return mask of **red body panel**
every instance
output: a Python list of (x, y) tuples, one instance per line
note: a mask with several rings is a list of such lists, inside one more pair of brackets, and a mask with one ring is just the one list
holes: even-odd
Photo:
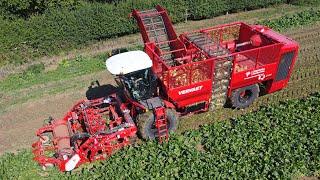
[(176, 102), (176, 106), (179, 108), (194, 104), (196, 102), (206, 102), (210, 100), (211, 96), (212, 86), (212, 82), (210, 80), (199, 83), (196, 83), (188, 86), (178, 87), (180, 88), (170, 89), (168, 92), (168, 96)]
[(271, 63), (273, 64), (269, 64), (244, 71), (236, 73), (232, 73), (230, 89), (231, 90), (247, 86), (269, 80), (273, 78), (278, 65), (277, 63)]

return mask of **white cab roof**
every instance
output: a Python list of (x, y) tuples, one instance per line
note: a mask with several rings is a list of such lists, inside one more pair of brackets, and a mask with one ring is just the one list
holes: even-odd
[(131, 51), (119, 54), (118, 54), (111, 57), (106, 60), (106, 65), (107, 69), (111, 74), (116, 75), (123, 74), (127, 74), (136, 71), (152, 67), (152, 61), (148, 55), (145, 52), (141, 51)]

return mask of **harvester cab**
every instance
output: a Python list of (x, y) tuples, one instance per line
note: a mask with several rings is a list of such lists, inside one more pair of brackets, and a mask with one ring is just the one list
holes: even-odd
[(142, 138), (147, 139), (159, 138), (160, 142), (164, 139), (168, 140), (168, 131), (175, 131), (177, 124), (177, 119), (175, 113), (175, 111), (166, 109), (165, 102), (162, 97), (159, 96), (159, 82), (157, 77), (152, 68), (153, 63), (149, 55), (142, 51), (132, 51), (115, 55), (106, 60), (106, 66), (108, 71), (115, 76), (115, 80), (122, 91), (123, 89), (124, 95), (123, 102), (125, 102), (131, 111), (136, 123)]
[(157, 85), (157, 81), (156, 77), (152, 71), (151, 66), (152, 68), (152, 62), (150, 58), (147, 54), (142, 51), (130, 51), (132, 52), (127, 52), (115, 55), (106, 60), (106, 65), (107, 69), (111, 74), (115, 75), (115, 79), (119, 87), (125, 90), (126, 95), (130, 98), (137, 101), (146, 100), (152, 98), (156, 90)]

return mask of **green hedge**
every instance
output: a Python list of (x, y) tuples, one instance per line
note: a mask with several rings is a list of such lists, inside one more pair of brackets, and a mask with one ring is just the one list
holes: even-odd
[(252, 1), (244, 0), (228, 0), (229, 8), (231, 12), (239, 11), (244, 10), (250, 10), (260, 8), (267, 7), (274, 4), (282, 3), (286, 3), (288, 1), (282, 0), (256, 0)]
[[(83, 2), (72, 10), (68, 8), (54, 8), (47, 10), (43, 15), (31, 16), (28, 20), (20, 19), (11, 20), (0, 16), (0, 65), (10, 62), (21, 63), (39, 56), (55, 54), (62, 50), (66, 50), (80, 46), (92, 41), (110, 38), (132, 33), (137, 32), (137, 27), (134, 20), (127, 17), (133, 8), (144, 9), (153, 8), (156, 4), (160, 4), (168, 9), (171, 18), (175, 22), (179, 22), (184, 20), (185, 16), (185, 10), (188, 9), (192, 19), (200, 19), (213, 17), (224, 13), (257, 8), (284, 2), (283, 0), (268, 0), (270, 1), (255, 0), (250, 2), (243, 0), (191, 0), (187, 1), (181, 0), (128, 0), (126, 1), (119, 1), (116, 3), (87, 3)], [(77, 2), (75, 0), (65, 2)]]
[(26, 18), (33, 14), (38, 13), (42, 13), (49, 8), (64, 7), (74, 7), (81, 2), (79, 1), (81, 0), (49, 0), (51, 1), (45, 0), (1, 0), (0, 3), (0, 9), (4, 10), (8, 14), (6, 15), (11, 14), (15, 16)]

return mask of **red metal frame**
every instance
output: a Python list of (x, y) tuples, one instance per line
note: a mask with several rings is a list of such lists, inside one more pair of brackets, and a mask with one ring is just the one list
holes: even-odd
[[(73, 170), (67, 167), (68, 162), (73, 161), (72, 157), (78, 156), (80, 158), (75, 164), (74, 168), (84, 163), (98, 160), (105, 159), (115, 151), (130, 144), (130, 138), (134, 138), (136, 135), (137, 129), (135, 124), (128, 113), (129, 111), (124, 104), (119, 104), (119, 101), (116, 95), (112, 95), (108, 98), (112, 98), (110, 102), (105, 103), (103, 98), (94, 100), (80, 101), (67, 113), (63, 119), (51, 121), (51, 124), (45, 126), (39, 129), (35, 134), (40, 138), (32, 146), (36, 161), (44, 167), (52, 165), (58, 166), (61, 171), (66, 171)], [(62, 144), (58, 142), (66, 138), (70, 142), (73, 135), (81, 134), (85, 133), (87, 136), (75, 140), (74, 144), (69, 144), (64, 145), (65, 149), (61, 149)], [(67, 135), (64, 137), (58, 137), (55, 133), (61, 124), (68, 126), (68, 132), (62, 132)], [(52, 135), (50, 144), (46, 144), (44, 141), (46, 134)], [(55, 153), (55, 157), (49, 156), (50, 152)], [(117, 111), (119, 108), (123, 115), (120, 116)], [(69, 153), (63, 153), (62, 150), (63, 150)], [(109, 124), (106, 120), (109, 119)]]

